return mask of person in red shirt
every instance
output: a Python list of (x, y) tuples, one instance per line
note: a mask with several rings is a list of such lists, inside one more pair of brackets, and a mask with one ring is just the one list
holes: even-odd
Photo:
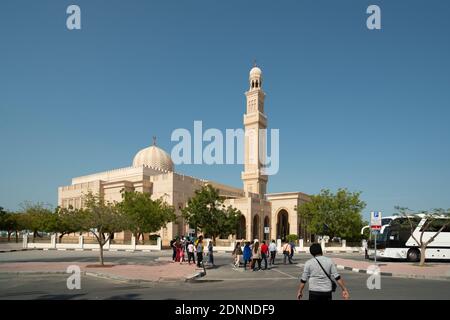
[(265, 271), (267, 268), (267, 263), (268, 251), (268, 247), (264, 240), (261, 246), (261, 257), (264, 262), (265, 267), (264, 268)]

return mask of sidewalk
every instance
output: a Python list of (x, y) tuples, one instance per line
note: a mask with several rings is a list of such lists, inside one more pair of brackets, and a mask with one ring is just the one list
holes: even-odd
[(169, 262), (158, 262), (151, 265), (138, 265), (134, 264), (120, 265), (105, 264), (105, 267), (88, 267), (95, 265), (94, 263), (60, 262), (24, 262), (22, 263), (4, 263), (0, 264), (0, 273), (26, 274), (29, 273), (66, 273), (67, 267), (73, 265), (79, 266), (82, 274), (90, 276), (95, 276), (110, 279), (137, 283), (142, 282), (177, 281), (185, 281), (202, 276), (201, 271), (197, 270), (195, 265), (182, 264)]
[(23, 245), (21, 241), (17, 242), (19, 243), (11, 242), (0, 242), (0, 253), (3, 252), (9, 252), (20, 251), (24, 250), (23, 247)]
[[(428, 262), (422, 267), (415, 263), (401, 262), (388, 262), (381, 261), (377, 262), (382, 276), (390, 276), (394, 277), (427, 279), (450, 280), (450, 263), (438, 263)], [(338, 269), (362, 273), (371, 273), (367, 271), (368, 267), (375, 263), (372, 261), (360, 261), (349, 259), (337, 258), (333, 258), (333, 260), (336, 264)]]

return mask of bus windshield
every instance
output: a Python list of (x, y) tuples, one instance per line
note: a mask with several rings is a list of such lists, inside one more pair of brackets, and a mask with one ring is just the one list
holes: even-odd
[[(377, 247), (381, 249), (386, 247), (386, 244), (390, 230), (389, 231), (389, 226), (387, 226), (383, 229), (383, 233), (377, 233), (376, 237)], [(373, 234), (367, 244), (369, 249), (370, 248), (373, 249), (375, 245), (375, 237)]]

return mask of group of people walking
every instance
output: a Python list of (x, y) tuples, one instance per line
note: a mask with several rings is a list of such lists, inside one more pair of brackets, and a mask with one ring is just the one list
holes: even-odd
[[(247, 264), (252, 271), (266, 270), (269, 266), (275, 265), (275, 261), (277, 250), (275, 240), (272, 240), (268, 246), (264, 240), (261, 244), (257, 241), (251, 242), (248, 241), (243, 244), (243, 249), (241, 242), (237, 242), (235, 247), (232, 253), (234, 260), (234, 267), (236, 268), (240, 267), (241, 263), (241, 257), (243, 261), (244, 270), (247, 270)], [(264, 262), (264, 269), (262, 269), (262, 262)]]
[[(306, 282), (309, 282), (309, 300), (332, 300), (332, 294), (338, 286), (342, 289), (342, 296), (345, 300), (350, 298), (349, 292), (337, 270), (335, 265), (331, 259), (323, 256), (320, 244), (315, 243), (310, 246), (310, 252), (313, 257), (305, 263), (299, 286), (297, 293), (297, 298), (302, 299)], [(265, 270), (274, 265), (277, 251), (277, 245), (273, 239), (268, 246), (264, 240), (261, 244), (257, 241), (242, 243), (238, 241), (232, 253), (234, 260), (234, 267), (239, 268), (241, 264), (241, 257), (243, 261), (244, 270), (247, 270), (247, 266), (254, 271)], [(202, 235), (197, 240), (189, 239), (184, 237), (173, 239), (170, 244), (173, 250), (173, 261), (182, 263), (186, 261), (184, 255), (187, 251), (188, 261), (189, 264), (194, 263), (199, 267), (203, 267), (203, 258), (205, 251)], [(292, 264), (295, 247), (293, 243), (285, 242), (282, 246), (284, 264)], [(210, 240), (206, 248), (208, 259), (208, 263), (214, 267), (213, 243)], [(262, 262), (264, 262), (264, 267), (262, 270)]]
[[(310, 253), (314, 257), (306, 262), (304, 268), (297, 293), (297, 298), (302, 300), (305, 283), (309, 281), (309, 300), (332, 300), (332, 294), (338, 286), (342, 289), (342, 295), (343, 299), (349, 299), (350, 295), (341, 277), (337, 271), (336, 266), (331, 259), (323, 256), (322, 249), (320, 244), (315, 243), (310, 246)], [(264, 261), (264, 270), (267, 269), (267, 259), (269, 256), (269, 265), (274, 265), (277, 249), (276, 244), (274, 240), (267, 246), (264, 240), (260, 246), (258, 242), (245, 242), (243, 251), (240, 242), (237, 243), (233, 252), (234, 262), (234, 268), (240, 267), (240, 260), (242, 255), (244, 262), (244, 270), (247, 270), (247, 263), (253, 271), (261, 270), (261, 261)], [(283, 255), (283, 263), (287, 265), (287, 259), (291, 265), (295, 247), (291, 243), (285, 242), (282, 247)]]
[[(180, 264), (186, 261), (185, 257), (185, 253), (187, 253), (187, 261), (190, 266), (191, 262), (199, 267), (203, 267), (203, 258), (205, 251), (203, 240), (203, 236), (201, 236), (196, 240), (188, 238), (182, 236), (181, 238), (177, 237), (170, 242), (173, 251), (172, 258), (173, 262), (180, 262)], [(213, 241), (209, 241), (209, 242), (206, 248), (206, 254), (208, 258), (207, 264), (214, 267)], [(195, 261), (197, 256), (197, 262)]]

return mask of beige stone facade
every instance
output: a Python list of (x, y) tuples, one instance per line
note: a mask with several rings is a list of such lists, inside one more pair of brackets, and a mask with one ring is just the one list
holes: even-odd
[[(121, 190), (132, 190), (149, 193), (153, 199), (162, 198), (175, 208), (178, 218), (159, 232), (165, 246), (175, 236), (188, 234), (189, 228), (181, 216), (181, 210), (187, 203), (189, 198), (193, 196), (195, 191), (204, 185), (210, 184), (219, 190), (220, 194), (227, 198), (226, 203), (240, 210), (242, 215), (236, 238), (241, 239), (281, 239), (290, 234), (301, 234), (302, 225), (297, 216), (295, 208), (309, 199), (308, 195), (300, 192), (292, 192), (267, 194), (268, 175), (264, 175), (258, 155), (266, 152), (266, 141), (258, 134), (259, 130), (267, 128), (267, 118), (264, 112), (264, 102), (265, 94), (262, 89), (263, 78), (261, 70), (256, 66), (250, 71), (249, 82), (249, 89), (246, 93), (247, 100), (246, 111), (244, 115), (245, 140), (244, 161), (244, 170), (241, 175), (243, 183), (243, 189), (233, 187), (221, 184), (217, 182), (192, 177), (177, 173), (170, 157), (165, 151), (156, 146), (155, 141), (151, 147), (140, 150), (133, 159), (132, 166), (73, 178), (71, 185), (58, 187), (58, 206), (79, 208), (83, 207), (83, 196), (90, 191), (103, 196), (107, 201), (121, 201)], [(121, 238), (130, 238), (129, 234), (125, 232), (115, 236)]]

